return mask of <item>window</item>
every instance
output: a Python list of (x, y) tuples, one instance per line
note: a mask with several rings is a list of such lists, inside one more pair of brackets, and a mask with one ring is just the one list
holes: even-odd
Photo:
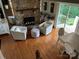
[(46, 12), (47, 8), (47, 2), (44, 2), (44, 9)]
[(54, 3), (51, 3), (50, 12), (53, 13), (54, 11)]

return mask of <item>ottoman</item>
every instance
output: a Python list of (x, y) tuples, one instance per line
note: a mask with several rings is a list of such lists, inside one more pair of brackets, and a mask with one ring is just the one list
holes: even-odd
[(31, 32), (31, 36), (35, 38), (39, 37), (40, 36), (40, 32), (39, 28), (32, 28)]

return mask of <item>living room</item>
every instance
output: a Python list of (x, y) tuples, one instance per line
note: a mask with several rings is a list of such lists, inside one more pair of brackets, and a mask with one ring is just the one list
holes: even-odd
[[(60, 18), (58, 18), (60, 7), (60, 5), (61, 3), (69, 5), (67, 3), (69, 2), (70, 6), (72, 4), (77, 4), (78, 6), (78, 1), (64, 1), (60, 0), (62, 1), (46, 0), (30, 0), (32, 1), (28, 0), (0, 0), (0, 7), (1, 9), (0, 14), (1, 12), (0, 19), (1, 17), (0, 22), (0, 59), (78, 59), (79, 57), (79, 48), (78, 44), (79, 46), (78, 40), (79, 42), (79, 29), (78, 31), (79, 27), (79, 21), (76, 21), (76, 25), (74, 30), (73, 33), (70, 29), (69, 33), (65, 28), (66, 27), (67, 30), (68, 28), (65, 26), (59, 26), (61, 27), (60, 29), (57, 25), (57, 20)], [(78, 16), (79, 15), (74, 16), (77, 18), (74, 18), (78, 20), (79, 20), (79, 17), (77, 17), (75, 16)], [(66, 23), (65, 21), (64, 24)]]

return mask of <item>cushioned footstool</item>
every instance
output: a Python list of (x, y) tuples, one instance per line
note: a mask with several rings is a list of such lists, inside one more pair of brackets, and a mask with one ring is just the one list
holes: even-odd
[(31, 36), (35, 38), (39, 37), (40, 36), (40, 32), (39, 28), (32, 28), (31, 32)]

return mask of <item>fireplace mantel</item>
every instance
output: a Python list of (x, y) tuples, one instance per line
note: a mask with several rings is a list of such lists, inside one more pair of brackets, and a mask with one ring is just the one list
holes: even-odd
[(24, 8), (22, 9), (18, 9), (15, 11), (23, 11), (30, 10), (34, 11), (40, 8)]

